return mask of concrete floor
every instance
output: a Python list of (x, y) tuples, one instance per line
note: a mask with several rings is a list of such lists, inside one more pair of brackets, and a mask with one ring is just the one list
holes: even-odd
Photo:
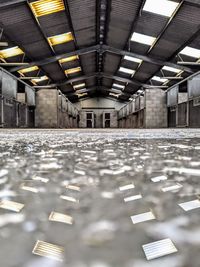
[[(125, 130), (0, 130), (0, 207), (5, 207), (0, 209), (0, 267), (134, 267), (200, 267), (200, 209), (197, 208), (200, 197), (199, 179), (200, 175), (200, 129)], [(170, 238), (178, 252), (169, 255), (148, 261), (145, 256), (142, 245), (161, 240)], [(140, 214), (150, 212), (155, 219), (135, 224), (131, 221), (131, 216)], [(48, 220), (51, 212), (58, 212), (72, 217), (58, 217), (67, 219), (70, 224)], [(24, 204), (23, 208), (20, 212), (8, 211), (10, 207), (5, 205), (5, 199)], [(35, 245), (38, 240), (63, 247), (63, 252), (48, 244), (43, 250), (33, 250)], [(178, 204), (196, 200), (196, 209), (186, 211)], [(130, 184), (135, 188), (129, 189), (119, 188)], [(57, 257), (54, 260), (47, 258), (53, 254)], [(130, 196), (134, 196), (137, 200), (128, 201)], [(140, 218), (133, 216), (133, 221)], [(195, 208), (191, 203), (189, 208)], [(77, 187), (67, 188), (72, 185)], [(167, 253), (165, 248), (163, 254)], [(43, 256), (36, 255), (41, 253)]]

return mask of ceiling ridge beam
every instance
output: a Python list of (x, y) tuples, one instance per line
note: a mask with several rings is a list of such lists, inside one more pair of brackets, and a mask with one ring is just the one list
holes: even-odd
[(0, 4), (0, 8), (7, 7), (18, 4), (25, 2), (27, 2), (27, 0), (5, 0), (1, 3)]

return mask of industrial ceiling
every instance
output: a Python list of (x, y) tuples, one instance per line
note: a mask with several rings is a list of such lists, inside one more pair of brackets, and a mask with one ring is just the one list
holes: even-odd
[(0, 0), (0, 65), (37, 89), (44, 88), (58, 88), (72, 101), (79, 101), (86, 98), (96, 96), (111, 97), (119, 101), (130, 101), (135, 94), (142, 93), (145, 88), (158, 87), (164, 90), (199, 70), (200, 63), (200, 0), (86, 0)]

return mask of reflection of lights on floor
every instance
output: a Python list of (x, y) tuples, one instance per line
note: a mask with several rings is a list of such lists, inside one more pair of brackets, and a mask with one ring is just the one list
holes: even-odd
[(64, 200), (72, 202), (77, 203), (80, 201), (74, 198), (69, 196), (61, 195), (60, 198)]
[(170, 239), (164, 239), (162, 240), (146, 244), (142, 246), (147, 259), (148, 260), (156, 259), (157, 258), (168, 255), (174, 253), (178, 251), (174, 244), (173, 243)]
[(178, 204), (183, 210), (187, 211), (195, 209), (200, 208), (200, 200), (196, 199), (196, 200), (191, 201)]
[(123, 186), (119, 187), (120, 192), (121, 191), (125, 191), (127, 190), (134, 189), (135, 188), (134, 184), (130, 183), (132, 184), (130, 184)]
[(140, 199), (143, 197), (141, 196), (143, 195), (140, 194), (136, 195), (124, 198), (124, 201), (127, 202), (128, 202)]
[(0, 208), (12, 211), (19, 212), (23, 209), (24, 205), (24, 204), (19, 203), (7, 200), (4, 200), (0, 201)]
[(64, 249), (63, 247), (59, 246), (53, 244), (38, 240), (36, 243), (34, 248), (32, 252), (33, 254), (52, 259), (60, 261), (63, 261), (63, 257)]
[(178, 190), (183, 187), (182, 186), (182, 185), (177, 183), (177, 184), (171, 186), (165, 187), (164, 186), (161, 190), (164, 192), (173, 191)]
[(136, 215), (131, 216), (131, 221), (132, 219), (133, 224), (135, 224), (147, 221), (153, 220), (155, 219), (155, 215), (151, 212), (145, 212), (147, 213), (143, 213)]
[(49, 220), (51, 221), (60, 222), (68, 224), (73, 224), (73, 219), (72, 217), (65, 214), (55, 212), (51, 212), (50, 217), (49, 215)]

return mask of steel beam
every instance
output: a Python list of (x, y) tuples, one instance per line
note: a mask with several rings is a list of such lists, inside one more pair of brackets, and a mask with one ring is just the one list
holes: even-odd
[(0, 8), (7, 7), (18, 4), (25, 2), (27, 2), (27, 0), (3, 0), (2, 2), (1, 0), (0, 7)]
[[(96, 45), (94, 46), (86, 47), (81, 49), (66, 53), (65, 53), (58, 55), (54, 56), (41, 60), (33, 62), (30, 63), (29, 66), (41, 66), (56, 62), (57, 61), (63, 58), (72, 56), (77, 55), (81, 55), (98, 51), (100, 49), (100, 45)], [(15, 72), (20, 70), (23, 68), (13, 68), (9, 71), (11, 72)]]

